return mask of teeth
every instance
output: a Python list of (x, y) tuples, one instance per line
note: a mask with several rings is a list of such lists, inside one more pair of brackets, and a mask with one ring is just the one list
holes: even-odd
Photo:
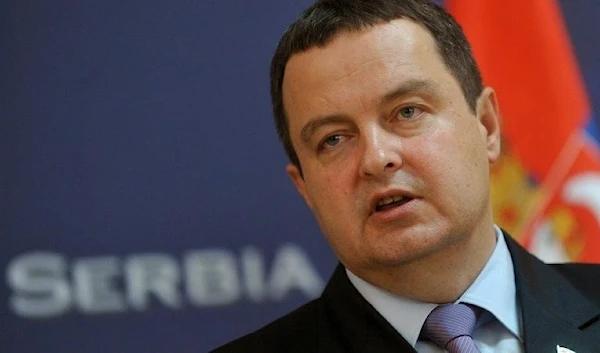
[(395, 196), (393, 197), (387, 197), (380, 200), (377, 204), (377, 206), (382, 206), (390, 204), (396, 202), (400, 201), (405, 197), (401, 196)]

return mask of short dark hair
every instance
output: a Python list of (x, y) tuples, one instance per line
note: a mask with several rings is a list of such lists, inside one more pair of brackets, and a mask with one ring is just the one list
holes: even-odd
[(287, 29), (280, 40), (271, 62), (270, 75), (272, 108), (277, 132), (290, 161), (301, 171), (300, 163), (291, 141), (288, 122), (283, 104), (282, 84), (287, 63), (292, 55), (305, 51), (316, 46), (321, 47), (325, 46), (339, 33), (345, 31), (357, 31), (397, 19), (406, 18), (424, 26), (432, 36), (443, 61), (460, 85), (470, 109), (474, 112), (477, 99), (483, 89), (482, 79), (468, 42), (460, 26), (444, 9), (428, 0), (320, 0), (304, 11)]

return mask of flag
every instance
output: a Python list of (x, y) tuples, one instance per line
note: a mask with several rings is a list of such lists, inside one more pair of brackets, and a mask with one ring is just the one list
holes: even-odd
[(565, 261), (600, 262), (600, 157), (591, 107), (557, 0), (446, 0), (445, 5), (462, 26), (471, 44), (486, 86), (492, 86), (498, 94), (503, 134), (503, 150), (501, 158), (492, 169), (492, 200), (496, 222), (510, 233), (522, 244), (545, 261)]

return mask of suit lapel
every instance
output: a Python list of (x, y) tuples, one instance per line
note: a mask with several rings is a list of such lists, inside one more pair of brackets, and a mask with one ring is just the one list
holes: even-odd
[[(339, 263), (321, 298), (324, 304), (321, 310), (320, 317), (321, 326), (319, 331), (326, 334), (321, 335), (320, 341), (319, 352), (332, 353), (331, 347), (340, 344), (344, 345), (342, 352), (380, 353), (384, 352), (417, 353), (411, 345), (364, 299), (350, 282), (342, 265)], [(337, 340), (337, 343), (329, 342), (330, 339)]]
[(523, 332), (526, 352), (557, 352), (557, 345), (569, 348), (578, 353), (585, 353), (600, 352), (600, 324), (598, 320), (600, 313), (597, 307), (591, 303), (561, 275), (552, 267), (543, 263), (520, 247), (510, 236), (504, 234), (514, 263), (516, 287), (522, 312)]

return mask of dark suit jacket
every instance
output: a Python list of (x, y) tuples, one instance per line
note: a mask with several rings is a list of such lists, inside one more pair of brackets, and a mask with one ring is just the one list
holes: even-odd
[[(326, 353), (349, 352), (373, 353), (392, 352), (416, 352), (403, 338), (358, 292), (349, 281), (343, 268), (340, 264), (320, 297), (261, 329), (217, 349), (213, 353), (244, 352), (254, 352), (269, 353), (273, 352), (292, 353), (322, 352)], [(600, 353), (600, 265), (569, 264), (561, 265), (547, 265), (538, 260), (505, 234), (506, 241), (514, 263), (515, 276), (518, 299), (521, 304), (525, 347), (526, 353), (557, 352), (557, 345), (569, 348), (577, 353)]]

